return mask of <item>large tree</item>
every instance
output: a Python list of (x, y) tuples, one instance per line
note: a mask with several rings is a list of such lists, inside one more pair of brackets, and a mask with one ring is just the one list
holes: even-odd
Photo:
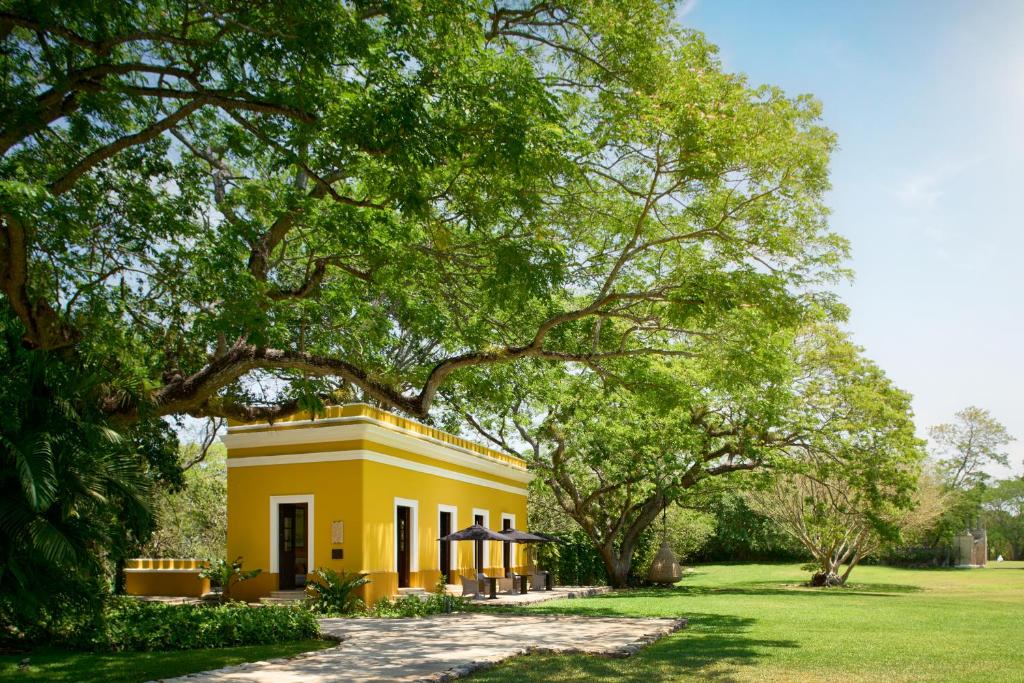
[[(483, 373), (477, 379), (485, 387), (468, 387), (465, 396), (446, 390), (445, 404), (454, 407), (477, 432), (497, 446), (528, 461), (563, 513), (575, 522), (595, 546), (613, 586), (626, 586), (639, 542), (658, 516), (674, 503), (692, 500), (696, 491), (715, 478), (776, 464), (800, 438), (791, 420), (793, 367), (785, 359), (789, 335), (784, 331), (761, 341), (756, 353), (728, 359), (731, 353), (701, 354), (664, 363), (630, 362), (595, 370), (579, 365), (568, 370), (534, 365)], [(488, 402), (477, 398), (489, 393)]]
[[(803, 366), (810, 371), (799, 379), (801, 399), (798, 420), (804, 424), (799, 444), (789, 450), (788, 466), (761, 488), (754, 488), (747, 494), (752, 506), (798, 542), (813, 558), (815, 570), (811, 585), (842, 585), (860, 561), (877, 552), (883, 542), (899, 539), (901, 531), (921, 531), (944, 510), (937, 481), (920, 475), (920, 466), (925, 456), (923, 443), (916, 437), (909, 395), (895, 387), (878, 366), (869, 360), (836, 329), (825, 327), (797, 342)], [(842, 564), (848, 568), (840, 575)]]
[(26, 348), (95, 366), (110, 379), (100, 397), (103, 412), (122, 423), (168, 414), (271, 418), (348, 392), (419, 417), (427, 414), (439, 388), (459, 369), (528, 358), (589, 363), (652, 353), (680, 353), (690, 340), (713, 333), (723, 312), (746, 306), (770, 319), (796, 315), (817, 283), (834, 275), (845, 245), (827, 229), (822, 201), (833, 137), (818, 124), (818, 104), (726, 74), (703, 36), (672, 26), (672, 5), (653, 0), (530, 2), (309, 0), (300, 2), (3, 3), (0, 18), (5, 64), (0, 102), (0, 302), (19, 319)]
[[(453, 392), (444, 397), (461, 411), (476, 430), (497, 445), (528, 460), (552, 492), (559, 506), (591, 539), (603, 559), (612, 585), (625, 584), (639, 538), (671, 503), (694, 501), (701, 488), (733, 473), (766, 470), (790, 484), (803, 480), (842, 482), (848, 503), (843, 509), (868, 520), (873, 537), (854, 529), (838, 558), (854, 565), (874, 549), (867, 541), (889, 536), (896, 523), (887, 521), (880, 512), (911, 508), (913, 483), (923, 451), (915, 436), (908, 395), (897, 389), (834, 325), (818, 322), (795, 331), (785, 328), (766, 335), (750, 329), (736, 349), (716, 338), (706, 349), (691, 346), (694, 356), (665, 363), (631, 363), (597, 372), (580, 366), (571, 372), (544, 368), (485, 373), (479, 380), (490, 388), (491, 402), (465, 400)], [(800, 518), (833, 531), (844, 522), (818, 504), (807, 510), (801, 501)], [(779, 492), (793, 490), (780, 483)], [(470, 390), (469, 397), (486, 393)]]

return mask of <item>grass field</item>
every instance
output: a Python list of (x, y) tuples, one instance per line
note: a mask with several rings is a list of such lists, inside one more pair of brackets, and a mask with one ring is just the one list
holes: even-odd
[(853, 586), (837, 589), (808, 589), (798, 585), (808, 577), (797, 565), (730, 565), (700, 566), (674, 589), (627, 591), (595, 598), (547, 603), (529, 610), (547, 613), (643, 616), (687, 616), (690, 628), (664, 639), (628, 659), (575, 656), (523, 656), (470, 678), (475, 683), (506, 681), (564, 681), (601, 680), (658, 682), (679, 680), (784, 681), (1024, 681), (1024, 562), (1003, 562), (984, 569), (910, 570), (860, 566), (852, 576)]
[[(164, 652), (90, 653), (69, 651), (53, 648), (42, 649), (26, 654), (0, 656), (0, 681), (56, 681), (70, 683), (136, 683), (176, 676), (248, 662), (289, 656), (336, 645), (333, 641), (306, 640), (282, 644)], [(30, 658), (29, 666), (18, 665), (26, 657)]]

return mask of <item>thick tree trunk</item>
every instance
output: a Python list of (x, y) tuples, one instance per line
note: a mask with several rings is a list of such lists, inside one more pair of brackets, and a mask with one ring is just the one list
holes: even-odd
[(628, 579), (632, 563), (632, 548), (629, 548), (629, 552), (615, 551), (611, 546), (604, 546), (599, 548), (602, 559), (605, 565), (606, 571), (608, 575), (609, 583), (613, 588), (622, 588), (628, 586)]

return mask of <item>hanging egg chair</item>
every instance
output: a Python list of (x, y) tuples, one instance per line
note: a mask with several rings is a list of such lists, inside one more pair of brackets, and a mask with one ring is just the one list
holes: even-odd
[(651, 565), (648, 574), (648, 579), (651, 583), (661, 585), (670, 585), (674, 584), (680, 580), (682, 575), (682, 570), (675, 554), (672, 550), (667, 540), (664, 540)]
[(679, 581), (682, 575), (682, 570), (677, 557), (671, 548), (667, 538), (667, 522), (665, 513), (663, 513), (663, 539), (660, 549), (654, 558), (648, 573), (648, 580), (652, 583), (658, 585), (672, 585)]

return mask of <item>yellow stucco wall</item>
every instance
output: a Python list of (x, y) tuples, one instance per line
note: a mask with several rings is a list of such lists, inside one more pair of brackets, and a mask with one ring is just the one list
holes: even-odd
[[(367, 599), (371, 601), (397, 593), (398, 579), (395, 569), (395, 498), (415, 501), (416, 517), (414, 531), (418, 545), (418, 568), (414, 563), (410, 575), (410, 586), (432, 589), (440, 575), (439, 505), (457, 508), (453, 525), (453, 531), (473, 524), (474, 509), (486, 514), (488, 528), (501, 529), (502, 513), (514, 515), (516, 525), (526, 525), (526, 497), (521, 495), (391, 467), (373, 462), (365, 462), (363, 509), (363, 571), (368, 572), (373, 583), (367, 589)], [(453, 571), (450, 582), (458, 582), (460, 573), (473, 574), (473, 542), (455, 542), (452, 547)], [(485, 567), (487, 574), (497, 576), (503, 575), (501, 543), (486, 543)], [(525, 556), (519, 545), (512, 544), (512, 563), (514, 569), (521, 570)]]
[[(526, 527), (525, 463), (469, 442), (365, 406), (347, 407), (334, 416), (371, 418), (376, 427), (391, 425), (403, 431), (385, 444), (364, 438), (303, 443), (302, 437), (332, 423), (325, 421), (303, 427), (288, 421), (270, 428), (245, 429), (245, 439), (228, 439), (228, 557), (242, 556), (245, 568), (263, 568), (261, 576), (237, 586), (232, 593), (239, 599), (254, 600), (278, 588), (278, 575), (271, 573), (271, 496), (312, 496), (313, 562), (311, 566), (367, 573), (372, 581), (362, 593), (368, 603), (397, 594), (395, 554), (395, 498), (413, 501), (416, 557), (411, 563), (410, 585), (431, 589), (439, 577), (439, 504), (458, 508), (453, 530), (472, 524), (474, 509), (486, 511), (489, 528), (501, 529), (503, 513), (514, 515), (517, 528)], [(473, 543), (454, 543), (453, 564), (457, 570), (473, 571)], [(502, 544), (489, 542), (487, 567), (489, 575), (502, 575)], [(260, 435), (277, 429), (301, 430), (289, 435), (290, 443), (266, 445)], [(342, 544), (331, 544), (331, 521), (343, 521), (346, 535)], [(526, 555), (521, 546), (513, 544), (513, 568), (522, 570)], [(424, 450), (416, 435), (430, 438), (433, 457), (401, 447)], [(445, 461), (447, 447), (458, 449), (458, 463)], [(332, 459), (325, 462), (295, 462), (311, 455)], [(343, 549), (344, 559), (331, 559), (331, 548)], [(389, 462), (372, 461), (379, 454)], [(452, 476), (438, 475), (440, 469)]]
[(125, 592), (131, 595), (199, 597), (210, 591), (210, 581), (198, 575), (205, 563), (201, 560), (190, 558), (185, 559), (169, 558), (138, 558), (126, 561), (125, 574)]

